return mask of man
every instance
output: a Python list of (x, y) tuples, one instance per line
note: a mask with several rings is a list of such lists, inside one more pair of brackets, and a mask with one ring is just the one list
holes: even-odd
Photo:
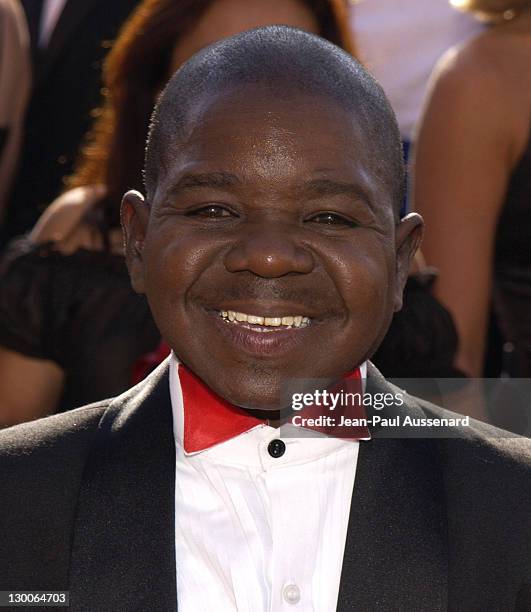
[(91, 111), (101, 103), (101, 68), (110, 44), (129, 15), (138, 4), (138, 0), (22, 0), (31, 40), (32, 70), (32, 89), (24, 121), (24, 137), (21, 145), (20, 160), (10, 191), (6, 196), (6, 213), (0, 234), (0, 244), (4, 245), (13, 236), (26, 232), (34, 225), (46, 206), (64, 190), (63, 178), (72, 172), (79, 148), (92, 123)]
[[(402, 197), (403, 173), (397, 125), (382, 90), (351, 57), (317, 37), (285, 27), (256, 29), (213, 45), (192, 58), (170, 81), (155, 110), (146, 156), (146, 197), (131, 191), (123, 199), (123, 218), (129, 269), (134, 289), (146, 294), (159, 328), (175, 354), (145, 381), (119, 398), (4, 431), (0, 437), (2, 480), (0, 589), (69, 590), (73, 610), (316, 610), (523, 610), (529, 601), (529, 444), (480, 425), (457, 431), (461, 439), (378, 437), (384, 428), (358, 431), (355, 440), (328, 436), (284, 437), (272, 425), (284, 418), (283, 385), (300, 379), (361, 380), (367, 367), (366, 393), (397, 393), (366, 360), (378, 346), (400, 301), (409, 263), (420, 239), (422, 220), (415, 214), (399, 221), (396, 213)], [(442, 416), (441, 409), (407, 396), (402, 406), (384, 412), (412, 418)]]

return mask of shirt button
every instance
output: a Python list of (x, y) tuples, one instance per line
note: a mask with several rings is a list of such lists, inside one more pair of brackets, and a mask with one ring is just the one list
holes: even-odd
[(278, 439), (274, 439), (269, 443), (268, 447), (268, 451), (271, 457), (278, 458), (284, 455), (286, 448), (285, 444), (282, 440)]
[(300, 590), (298, 586), (294, 584), (289, 584), (284, 587), (283, 592), (283, 597), (285, 601), (289, 604), (293, 605), (297, 604), (300, 600), (301, 596)]

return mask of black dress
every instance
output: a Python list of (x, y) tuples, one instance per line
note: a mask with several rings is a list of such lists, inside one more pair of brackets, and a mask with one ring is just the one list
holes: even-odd
[(36, 246), (25, 240), (17, 240), (5, 256), (0, 284), (0, 346), (27, 356), (51, 360), (58, 364), (65, 372), (65, 386), (58, 411), (62, 411), (119, 394), (131, 386), (133, 368), (136, 361), (158, 345), (160, 336), (151, 316), (146, 298), (133, 292), (123, 256), (81, 249), (70, 255), (61, 254), (50, 245)]

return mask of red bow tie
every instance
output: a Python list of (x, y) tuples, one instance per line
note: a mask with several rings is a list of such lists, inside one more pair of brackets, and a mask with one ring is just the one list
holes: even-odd
[[(183, 445), (186, 453), (192, 453), (201, 451), (228, 440), (245, 432), (259, 425), (267, 424), (263, 420), (248, 414), (242, 409), (231, 404), (219, 396), (203, 383), (199, 378), (183, 365), (179, 364), (178, 373), (182, 391), (183, 403)], [(353, 439), (370, 439), (370, 434), (366, 426), (359, 426), (341, 430), (341, 428), (311, 427), (317, 431), (338, 437)], [(360, 369), (358, 368), (343, 378), (350, 385), (349, 391), (353, 390), (352, 384), (361, 391), (361, 376)], [(363, 405), (357, 405), (349, 409), (349, 417), (366, 417)], [(303, 411), (306, 416), (317, 416), (316, 406), (310, 406)], [(337, 384), (334, 391), (341, 388)], [(323, 412), (322, 406), (318, 411)]]

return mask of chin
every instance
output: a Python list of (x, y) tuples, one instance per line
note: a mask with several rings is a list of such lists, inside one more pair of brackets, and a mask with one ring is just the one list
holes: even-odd
[(241, 389), (236, 393), (231, 393), (224, 398), (234, 405), (248, 410), (261, 411), (278, 411), (280, 408), (280, 392), (269, 392), (265, 395), (259, 392), (252, 390)]
[(248, 375), (233, 378), (227, 381), (217, 380), (213, 389), (227, 401), (234, 405), (248, 410), (265, 411), (278, 411), (280, 407), (280, 385), (275, 381), (260, 379), (255, 376)]

